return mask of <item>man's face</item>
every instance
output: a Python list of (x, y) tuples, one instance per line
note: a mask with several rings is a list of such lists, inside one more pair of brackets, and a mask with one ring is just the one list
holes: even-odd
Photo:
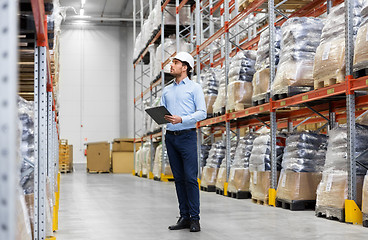
[(186, 72), (187, 68), (187, 66), (183, 64), (182, 63), (182, 62), (176, 59), (175, 58), (172, 62), (170, 72), (171, 75), (175, 77), (180, 76), (181, 76), (183, 72)]

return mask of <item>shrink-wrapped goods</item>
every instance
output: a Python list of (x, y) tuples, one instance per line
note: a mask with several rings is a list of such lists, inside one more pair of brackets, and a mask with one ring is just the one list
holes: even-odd
[[(314, 82), (315, 80), (314, 87), (315, 89), (319, 88), (343, 81), (345, 77), (345, 4), (343, 3), (333, 8), (325, 21), (325, 25), (322, 31), (321, 41), (316, 51), (313, 74)], [(361, 18), (360, 14), (361, 10), (361, 5), (360, 1), (356, 0), (353, 3), (353, 34), (355, 39), (357, 32), (361, 22)]]
[[(165, 175), (172, 175), (171, 167), (170, 166), (168, 157), (166, 149), (165, 148), (164, 155), (164, 160), (162, 160), (162, 143), (160, 143), (157, 147), (155, 153), (154, 163), (152, 172), (155, 178), (159, 179), (160, 177), (161, 179), (161, 173), (163, 173)], [(164, 164), (164, 172), (162, 172), (162, 164)]]
[[(343, 209), (345, 206), (345, 199), (347, 199), (348, 187), (348, 169), (349, 165), (347, 157), (347, 125), (340, 125), (329, 131), (329, 136), (326, 157), (322, 179), (317, 189), (317, 209), (328, 207), (336, 209)], [(368, 126), (356, 124), (355, 145), (355, 153), (354, 153), (356, 161), (366, 166), (368, 165)], [(364, 175), (366, 174), (366, 169), (357, 163), (356, 168), (357, 179), (356, 183), (357, 193), (357, 203), (360, 208), (362, 199), (362, 191)]]
[(207, 159), (209, 155), (209, 152), (211, 148), (211, 145), (203, 144), (201, 146), (201, 154), (200, 165), (202, 168), (206, 165)]
[(316, 199), (316, 190), (322, 176), (321, 172), (325, 162), (325, 157), (327, 145), (327, 137), (322, 134), (318, 134), (310, 132), (302, 132), (300, 133), (293, 133), (287, 137), (283, 156), (282, 167), (277, 189), (277, 198), (291, 201), (302, 200), (311, 201)]
[[(262, 70), (262, 69), (271, 67), (270, 66), (269, 57), (269, 31), (267, 30), (263, 32), (262, 32), (260, 36), (257, 53), (255, 67), (256, 71)], [(275, 60), (276, 66), (278, 65), (280, 52), (280, 47), (281, 43), (282, 35), (280, 27), (276, 27), (275, 30)]]
[(354, 53), (354, 72), (362, 69), (366, 69), (368, 66), (368, 30), (368, 1), (364, 1), (363, 7), (362, 8), (361, 15), (362, 21), (359, 30), (358, 30), (355, 44)]
[(212, 114), (213, 112), (213, 105), (217, 97), (218, 93), (219, 79), (221, 75), (221, 68), (217, 67), (219, 68), (212, 68), (208, 69), (205, 73), (201, 74), (201, 78), (203, 78), (203, 79), (202, 83), (201, 83), (205, 98), (206, 105), (208, 114)]
[[(368, 215), (368, 173), (366, 176), (365, 174), (364, 180), (362, 194), (362, 212), (366, 215)], [(368, 220), (367, 218), (366, 220)]]
[(207, 159), (206, 165), (203, 169), (201, 182), (201, 186), (206, 187), (211, 186), (215, 186), (217, 178), (217, 173), (220, 166), (224, 158), (225, 158), (226, 148), (224, 141), (221, 140), (212, 145), (212, 146)]
[(253, 146), (253, 142), (257, 135), (253, 134), (249, 134), (242, 138), (239, 142), (234, 156), (234, 160), (230, 170), (228, 189), (228, 192), (232, 192), (235, 193), (241, 191), (249, 191), (250, 178), (249, 165), (249, 160)]
[(251, 100), (253, 89), (252, 82), (255, 71), (254, 67), (256, 55), (256, 51), (242, 51), (237, 53), (231, 60), (228, 76), (229, 80), (228, 89), (228, 99), (226, 109), (229, 110), (235, 110), (235, 111), (243, 109), (252, 105), (252, 100)]
[(287, 20), (283, 25), (281, 29), (282, 31), (282, 38), (280, 60), (274, 82), (272, 85), (272, 93), (275, 94), (285, 93), (285, 89), (289, 86), (314, 86), (313, 75), (313, 68), (315, 52), (320, 42), (321, 34), (322, 34), (323, 22), (321, 19), (304, 17), (295, 17)]
[(225, 69), (223, 68), (222, 67), (221, 72), (218, 76), (219, 76), (219, 83), (218, 94), (216, 99), (213, 105), (213, 113), (220, 113), (224, 112), (226, 98), (225, 83), (226, 83), (225, 76)]
[[(227, 162), (227, 157), (225, 153), (225, 157), (220, 166), (216, 182), (216, 188), (222, 189), (224, 188), (224, 184), (227, 180), (226, 176), (227, 170), (226, 166)], [(228, 166), (230, 169), (233, 163), (236, 150), (237, 146), (237, 142), (236, 139), (232, 139), (234, 140), (231, 140), (230, 149), (230, 161), (228, 162), (229, 166)]]

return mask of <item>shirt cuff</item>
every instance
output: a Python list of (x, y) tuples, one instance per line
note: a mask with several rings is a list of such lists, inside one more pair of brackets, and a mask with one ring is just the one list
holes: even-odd
[(182, 119), (182, 124), (183, 124), (187, 123), (190, 119), (190, 116), (185, 116), (181, 117)]

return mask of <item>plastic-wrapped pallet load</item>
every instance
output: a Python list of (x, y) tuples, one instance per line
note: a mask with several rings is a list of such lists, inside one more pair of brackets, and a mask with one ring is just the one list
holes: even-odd
[(238, 193), (237, 197), (240, 198), (243, 192), (249, 192), (250, 179), (249, 164), (249, 158), (250, 158), (254, 140), (258, 136), (255, 134), (249, 134), (242, 138), (239, 142), (235, 152), (234, 161), (230, 171), (229, 181), (228, 186), (228, 192), (233, 193)]
[[(321, 172), (322, 172), (325, 161), (325, 158), (327, 146), (327, 136), (322, 134), (318, 134), (311, 132), (302, 132), (300, 133), (295, 133), (291, 134), (287, 137), (283, 156), (282, 167), (277, 190), (277, 198), (283, 201), (288, 200), (290, 204), (293, 201), (314, 201), (316, 198), (316, 190), (322, 176)], [(296, 210), (292, 205), (290, 210)], [(304, 205), (300, 208), (304, 210)]]
[[(315, 82), (313, 87), (316, 89), (344, 81), (345, 77), (345, 4), (343, 3), (331, 9), (330, 13), (327, 17), (322, 33), (321, 42), (316, 51), (313, 76)], [(361, 21), (360, 15), (361, 9), (361, 5), (360, 1), (356, 0), (354, 1), (353, 16), (353, 32), (355, 37), (357, 32), (357, 31)]]
[(364, 2), (361, 13), (361, 24), (357, 34), (354, 51), (354, 72), (364, 69), (368, 68), (368, 1), (364, 1)]
[[(159, 125), (154, 121), (152, 119), (151, 124), (149, 130), (150, 133), (158, 133), (156, 132), (160, 131), (160, 125)], [(160, 102), (161, 96), (159, 96), (154, 99), (152, 104), (151, 107), (155, 107), (160, 106)]]
[(150, 173), (151, 161), (151, 154), (150, 156), (151, 150), (150, 142), (145, 142), (143, 145), (141, 156), (142, 164), (142, 175), (144, 176), (148, 176), (149, 171)]
[(207, 111), (207, 115), (212, 115), (213, 111), (213, 105), (216, 99), (218, 94), (219, 78), (221, 74), (221, 68), (217, 67), (218, 68), (212, 68), (208, 69), (208, 71), (201, 75), (201, 78), (203, 74), (203, 77), (204, 81), (202, 83), (202, 88), (204, 93)]
[(170, 167), (169, 160), (167, 155), (167, 151), (165, 149), (164, 156), (164, 161), (162, 161), (162, 143), (161, 143), (157, 146), (156, 150), (153, 169), (153, 174), (155, 179), (159, 179), (161, 178), (162, 168), (162, 164), (164, 164), (164, 169), (165, 169), (163, 174), (166, 175), (172, 175), (172, 172)]
[(208, 155), (209, 157), (209, 152), (211, 148), (211, 145), (203, 144), (201, 146), (201, 157), (200, 162), (201, 160), (200, 164), (201, 168), (205, 167), (207, 161)]
[[(260, 34), (260, 40), (258, 46), (256, 61), (255, 66), (256, 73), (255, 74), (252, 82), (253, 88), (252, 101), (257, 101), (265, 98), (264, 94), (266, 94), (269, 90), (269, 83), (270, 73), (269, 66), (270, 68), (269, 55), (269, 31), (267, 30)], [(275, 27), (275, 63), (277, 67), (279, 59), (281, 40), (282, 35), (280, 27)]]
[[(138, 177), (141, 174), (142, 170), (142, 146), (139, 146), (139, 147), (135, 154), (135, 165), (134, 170), (135, 168), (135, 173)], [(136, 145), (138, 145), (137, 143)]]
[[(347, 129), (346, 125), (336, 127), (329, 132), (328, 144), (325, 163), (323, 171), (322, 179), (317, 189), (317, 193), (316, 214), (331, 214), (335, 217), (339, 218), (340, 221), (343, 221), (344, 215), (342, 214), (345, 207), (345, 200), (348, 196), (348, 172), (347, 149)], [(356, 124), (356, 132), (355, 141), (356, 145), (355, 154), (356, 160), (367, 166), (368, 164), (368, 143), (368, 126)], [(364, 175), (367, 171), (359, 165), (356, 165), (356, 174), (357, 202), (358, 206), (361, 206), (362, 200), (362, 190)]]
[[(18, 155), (20, 159), (20, 188), (17, 187), (17, 195), (18, 195), (16, 203), (17, 207), (17, 214), (16, 218), (17, 224), (17, 234), (16, 239), (32, 239), (33, 232), (34, 216), (33, 212), (34, 206), (33, 202), (26, 202), (26, 199), (34, 198), (34, 126), (34, 111), (33, 109), (34, 103), (27, 101), (20, 97), (18, 99), (18, 116), (20, 124), (19, 125), (19, 138), (20, 150)], [(52, 235), (52, 231), (50, 234), (50, 226), (48, 221), (48, 225), (46, 226), (47, 234)]]
[[(262, 134), (254, 140), (250, 158), (249, 161), (249, 170), (251, 174), (250, 179), (250, 188), (253, 199), (260, 200), (266, 202), (268, 201), (268, 191), (270, 187), (271, 171), (271, 165), (270, 152), (271, 154), (270, 143), (271, 139), (269, 134)], [(285, 138), (279, 137), (277, 139), (276, 151), (277, 161), (277, 168), (278, 174), (281, 169), (282, 156), (285, 144), (283, 142)]]
[(255, 71), (254, 67), (256, 58), (256, 52), (252, 50), (247, 51), (242, 51), (237, 53), (231, 60), (228, 76), (229, 80), (228, 89), (228, 99), (226, 109), (229, 110), (234, 110), (236, 111), (241, 110), (252, 105), (252, 100), (251, 100), (253, 89), (252, 82)]
[(219, 83), (218, 94), (212, 108), (213, 108), (213, 114), (221, 115), (225, 113), (225, 103), (226, 97), (225, 86), (226, 81), (225, 76), (225, 67), (221, 68), (221, 73), (217, 76), (219, 76)]
[(362, 204), (363, 222), (363, 226), (368, 227), (368, 171), (364, 178), (364, 181), (362, 195)]
[(212, 146), (208, 156), (206, 165), (203, 169), (201, 181), (201, 187), (209, 188), (213, 188), (213, 192), (215, 189), (215, 185), (216, 183), (218, 170), (224, 158), (225, 158), (226, 148), (224, 141), (221, 140), (212, 145)]
[[(220, 166), (217, 177), (215, 187), (216, 185), (216, 189), (223, 190), (224, 190), (224, 184), (227, 180), (226, 177), (227, 171), (226, 167), (227, 157), (225, 153), (225, 157)], [(231, 142), (230, 147), (231, 145), (230, 153), (230, 157), (229, 166), (231, 169), (231, 167), (233, 163), (237, 145), (237, 143), (236, 139), (232, 139)]]
[(277, 94), (288, 93), (288, 86), (308, 86), (313, 87), (314, 83), (313, 78), (313, 68), (316, 49), (319, 45), (321, 37), (323, 25), (323, 21), (317, 18), (299, 17), (295, 17), (287, 20), (283, 25), (281, 29), (283, 35), (281, 47), (280, 61), (275, 79), (272, 85), (272, 93)]

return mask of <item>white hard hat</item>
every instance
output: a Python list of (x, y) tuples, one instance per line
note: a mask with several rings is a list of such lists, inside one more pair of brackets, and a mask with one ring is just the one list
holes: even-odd
[(192, 70), (194, 66), (194, 59), (189, 53), (185, 52), (180, 52), (173, 58), (183, 62), (184, 61), (188, 63)]

